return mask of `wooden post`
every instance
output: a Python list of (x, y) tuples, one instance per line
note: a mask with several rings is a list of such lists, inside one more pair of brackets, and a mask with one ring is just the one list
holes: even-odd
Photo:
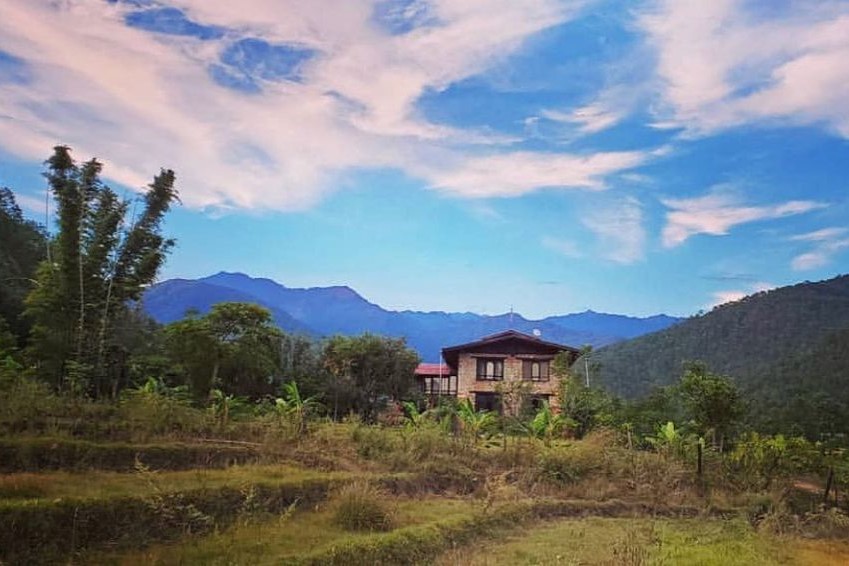
[(824, 492), (823, 499), (823, 504), (827, 504), (830, 491), (833, 483), (834, 471), (833, 467), (830, 467)]
[(703, 450), (702, 443), (700, 440), (697, 444), (697, 476), (701, 481), (703, 473)]

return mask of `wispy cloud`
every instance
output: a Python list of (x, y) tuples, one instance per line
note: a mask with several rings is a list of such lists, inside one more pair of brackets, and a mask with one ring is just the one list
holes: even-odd
[(583, 216), (582, 223), (599, 239), (600, 256), (611, 261), (622, 264), (632, 264), (642, 259), (645, 253), (646, 235), (643, 216), (643, 207), (639, 200), (634, 197), (626, 197), (595, 207)]
[(623, 110), (602, 105), (599, 103), (594, 103), (576, 109), (570, 112), (565, 112), (553, 110), (545, 110), (540, 113), (541, 117), (557, 122), (577, 125), (580, 132), (589, 134), (598, 132), (613, 126), (619, 122), (626, 114)]
[(424, 173), (434, 187), (445, 192), (466, 197), (502, 197), (517, 196), (542, 188), (578, 188), (599, 190), (605, 188), (604, 180), (606, 176), (637, 167), (652, 157), (650, 152), (632, 151), (628, 152), (602, 152), (584, 155), (532, 152), (514, 152), (468, 159), (457, 164), (454, 169), (432, 169)]
[(823, 124), (843, 137), (849, 137), (849, 57), (849, 6), (844, 2), (811, 2), (785, 3), (781, 9), (752, 11), (757, 4), (740, 0), (656, 0), (639, 18), (639, 25), (656, 54), (658, 83), (662, 104), (656, 108), (661, 125), (686, 127), (691, 134), (699, 135), (751, 122), (766, 121), (810, 125)]
[(812, 201), (790, 201), (780, 204), (756, 206), (744, 204), (729, 186), (715, 186), (703, 196), (686, 199), (662, 199), (662, 203), (671, 210), (666, 214), (666, 224), (663, 230), (662, 239), (665, 247), (674, 247), (683, 243), (689, 238), (698, 234), (725, 235), (736, 226), (752, 222), (785, 217), (800, 214), (824, 207), (824, 204)]
[(542, 245), (546, 248), (566, 257), (573, 258), (577, 258), (583, 255), (580, 247), (576, 241), (569, 240), (547, 236), (542, 239)]
[(831, 227), (791, 237), (790, 241), (809, 243), (813, 248), (793, 258), (790, 266), (797, 271), (806, 271), (823, 267), (831, 262), (834, 256), (844, 249), (849, 249), (849, 231), (845, 228)]
[[(293, 210), (308, 207), (340, 184), (340, 177), (363, 168), (396, 168), (433, 183), (438, 188), (460, 196), (518, 195), (548, 186), (601, 187), (606, 174), (640, 164), (641, 153), (603, 153), (592, 155), (506, 153), (498, 146), (511, 141), (488, 133), (431, 122), (415, 106), (422, 93), (442, 90), (456, 82), (481, 73), (518, 51), (530, 36), (572, 19), (589, 0), (465, 1), (400, 2), (398, 9), (377, 9), (386, 2), (335, 0), (330, 2), (165, 0), (149, 4), (158, 12), (132, 18), (140, 9), (138, 3), (89, 0), (42, 2), (6, 0), (0, 20), (0, 51), (10, 60), (20, 62), (16, 80), (0, 81), (4, 119), (0, 121), (0, 139), (6, 149), (29, 159), (41, 159), (55, 142), (71, 143), (81, 158), (96, 155), (106, 159), (110, 179), (141, 187), (161, 165), (176, 168), (185, 203), (197, 207)], [(513, 165), (528, 175), (511, 174)]]

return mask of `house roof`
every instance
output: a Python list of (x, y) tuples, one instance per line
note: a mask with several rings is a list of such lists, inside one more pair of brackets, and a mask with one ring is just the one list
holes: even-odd
[(543, 340), (536, 336), (527, 334), (514, 330), (509, 330), (486, 336), (476, 341), (459, 345), (448, 347), (442, 350), (443, 359), (451, 366), (456, 368), (460, 353), (465, 351), (492, 348), (500, 344), (509, 342), (526, 343), (530, 348), (549, 350), (553, 352), (567, 351), (577, 355), (581, 352), (577, 349), (569, 346)]
[(415, 375), (428, 376), (449, 376), (452, 371), (448, 365), (436, 363), (420, 363), (415, 370)]

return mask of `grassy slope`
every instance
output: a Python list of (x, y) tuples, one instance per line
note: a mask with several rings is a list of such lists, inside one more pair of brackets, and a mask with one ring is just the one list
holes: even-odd
[[(302, 509), (289, 516), (285, 515), (264, 521), (250, 521), (209, 537), (185, 539), (179, 543), (154, 545), (142, 551), (123, 554), (101, 554), (96, 557), (98, 563), (123, 564), (226, 564), (248, 563), (253, 565), (276, 564), (336, 545), (344, 545), (374, 536), (367, 533), (349, 533), (333, 523), (332, 509), (327, 504), (313, 509)], [(394, 510), (395, 524), (400, 528), (468, 516), (473, 513), (474, 505), (470, 500), (441, 497), (429, 497), (414, 500), (393, 499), (388, 502)]]
[(780, 564), (845, 564), (849, 559), (849, 544), (823, 541), (801, 541), (789, 538), (781, 539), (757, 533), (743, 520), (695, 519), (595, 518), (569, 519), (529, 527), (510, 533), (497, 543), (475, 544), (444, 553), (435, 564), (442, 566), (462, 564), (479, 566), (569, 564), (603, 565), (636, 564), (692, 564), (726, 566), (766, 566)]

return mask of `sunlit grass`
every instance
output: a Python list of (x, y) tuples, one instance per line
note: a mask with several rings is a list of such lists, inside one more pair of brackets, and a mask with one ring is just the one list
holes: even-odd
[[(265, 520), (248, 520), (217, 534), (204, 537), (189, 537), (177, 543), (154, 545), (142, 551), (117, 555), (100, 554), (94, 557), (98, 563), (121, 564), (249, 564), (253, 565), (278, 564), (334, 544), (341, 544), (362, 538), (380, 536), (367, 533), (350, 533), (334, 523), (331, 503), (326, 503), (312, 508), (295, 510), (292, 514)], [(393, 508), (396, 528), (429, 523), (471, 515), (474, 509), (473, 502), (463, 499), (428, 497), (415, 500), (388, 498), (386, 503)]]
[(67, 498), (76, 499), (147, 496), (157, 491), (172, 492), (229, 486), (238, 486), (258, 483), (273, 484), (319, 479), (343, 479), (351, 475), (340, 472), (324, 472), (300, 468), (289, 465), (245, 465), (221, 469), (199, 469), (183, 471), (143, 471), (131, 473), (92, 471), (78, 473), (66, 472), (54, 472), (39, 474), (25, 473), (0, 475), (0, 503), (29, 498), (54, 500)]
[(730, 565), (751, 566), (795, 563), (790, 558), (790, 541), (780, 544), (755, 532), (743, 520), (699, 519), (671, 519), (587, 518), (562, 520), (549, 523), (535, 524), (504, 536), (499, 540), (478, 543), (446, 553), (436, 562), (442, 566), (460, 564), (493, 566), (526, 564), (543, 565), (552, 564), (597, 565), (676, 564), (725, 566)]

